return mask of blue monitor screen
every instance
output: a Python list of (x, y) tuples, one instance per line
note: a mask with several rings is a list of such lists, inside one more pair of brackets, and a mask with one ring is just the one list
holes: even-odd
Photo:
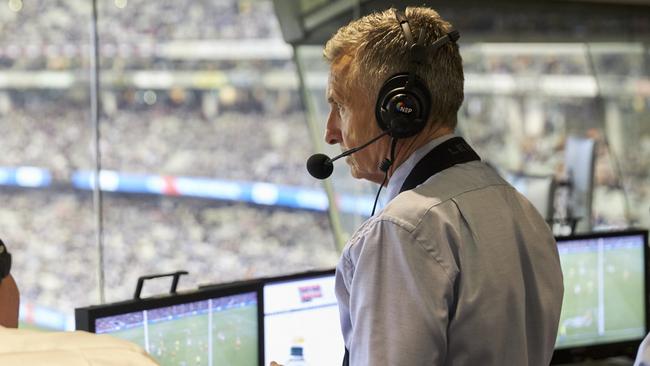
[(645, 237), (641, 234), (622, 234), (618, 236), (609, 236), (575, 239), (558, 239), (558, 244), (565, 288), (563, 303), (556, 344), (557, 349), (579, 346), (585, 346), (642, 339), (646, 335), (645, 316), (645, 288), (644, 255)]
[(99, 318), (95, 322), (95, 332), (99, 334), (109, 334), (135, 343), (141, 346), (161, 365), (255, 365), (258, 361), (258, 314), (257, 294), (252, 292), (192, 302)]

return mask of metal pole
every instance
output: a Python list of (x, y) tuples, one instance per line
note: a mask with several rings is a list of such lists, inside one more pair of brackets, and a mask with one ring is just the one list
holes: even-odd
[[(596, 83), (597, 91), (597, 98), (601, 99), (598, 102), (604, 106), (604, 115), (603, 120), (604, 124), (603, 129), (603, 139), (610, 157), (612, 161), (613, 169), (618, 177), (618, 181), (624, 200), (624, 217), (627, 225), (635, 225), (632, 222), (631, 205), (627, 191), (623, 169), (619, 158), (620, 146), (612, 146), (608, 133), (608, 108), (611, 108), (606, 101), (602, 91), (602, 86), (599, 75), (597, 70), (593, 52), (589, 42), (584, 42), (586, 49), (586, 54), (588, 65)], [(592, 218), (589, 216), (589, 227), (592, 228)], [(617, 122), (622, 124), (622, 119)], [(589, 210), (593, 212), (593, 209)]]
[[(315, 151), (321, 150), (322, 145), (317, 126), (317, 109), (309, 94), (308, 87), (306, 81), (306, 70), (299, 56), (299, 50), (296, 45), (292, 45), (293, 51), (293, 61), (296, 66), (299, 85), (300, 95), (304, 108), (310, 134)], [(344, 235), (339, 213), (335, 204), (336, 201), (334, 189), (330, 178), (322, 181), (328, 199), (329, 205), (328, 212), (330, 224), (333, 232), (335, 248), (339, 254), (343, 251), (347, 238)]]
[(92, 0), (91, 38), (90, 73), (90, 90), (91, 112), (91, 120), (93, 128), (93, 140), (95, 167), (94, 173), (93, 200), (93, 207), (95, 215), (96, 233), (97, 263), (97, 275), (98, 297), (100, 303), (105, 303), (104, 255), (103, 240), (103, 234), (102, 193), (100, 187), (101, 157), (100, 146), (99, 105), (99, 91), (100, 87), (99, 78), (99, 45), (97, 27), (97, 0)]

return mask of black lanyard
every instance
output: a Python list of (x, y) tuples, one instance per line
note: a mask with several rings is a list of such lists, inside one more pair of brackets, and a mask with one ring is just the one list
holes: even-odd
[[(454, 137), (440, 144), (434, 148), (418, 162), (414, 168), (409, 174), (401, 187), (400, 192), (412, 189), (423, 183), (432, 176), (446, 169), (458, 164), (480, 160), (479, 156), (465, 141), (462, 137)], [(343, 363), (343, 366), (349, 366), (349, 352), (346, 347)]]
[(480, 160), (478, 155), (465, 141), (462, 137), (454, 137), (440, 144), (434, 148), (417, 163), (405, 180), (400, 190), (400, 193), (404, 191), (412, 189), (423, 183), (432, 176), (446, 169), (458, 164)]

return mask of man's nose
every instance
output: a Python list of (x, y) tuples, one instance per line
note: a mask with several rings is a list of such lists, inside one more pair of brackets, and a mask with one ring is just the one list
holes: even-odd
[(337, 144), (341, 142), (341, 135), (339, 130), (338, 129), (326, 128), (324, 139), (328, 144), (332, 145)]
[(342, 142), (342, 134), (340, 129), (333, 116), (331, 114), (328, 118), (327, 124), (326, 126), (324, 139), (328, 144), (332, 145), (337, 144)]

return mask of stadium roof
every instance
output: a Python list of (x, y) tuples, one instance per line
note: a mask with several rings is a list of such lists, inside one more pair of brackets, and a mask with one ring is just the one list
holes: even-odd
[(376, 10), (418, 4), (425, 4), (434, 8), (460, 30), (464, 41), (523, 42), (588, 42), (646, 41), (650, 40), (650, 0), (626, 0), (622, 1), (608, 0), (498, 0), (487, 2), (480, 0), (457, 0), (453, 1), (431, 0), (408, 1), (402, 0), (300, 0), (298, 7), (295, 0), (273, 0), (285, 41), (295, 45), (321, 45), (332, 35), (334, 31), (351, 20)]

